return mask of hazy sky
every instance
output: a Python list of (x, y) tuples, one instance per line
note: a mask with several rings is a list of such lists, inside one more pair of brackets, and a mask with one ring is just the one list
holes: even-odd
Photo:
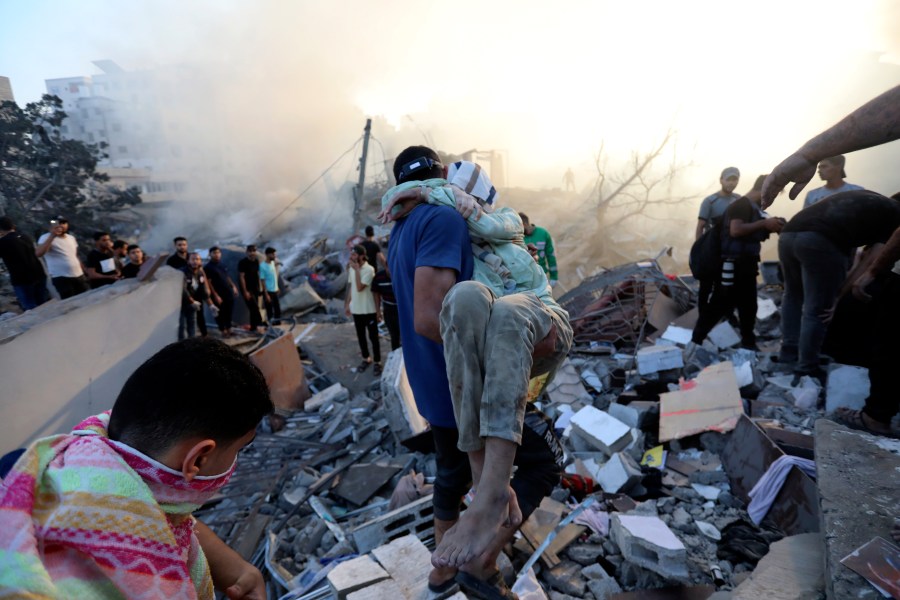
[[(900, 3), (884, 0), (641, 1), (474, 1), (433, 2), (341, 0), (313, 1), (80, 0), (75, 2), (36, 0), (0, 0), (0, 75), (9, 76), (18, 102), (34, 101), (45, 91), (43, 79), (97, 73), (90, 61), (110, 58), (129, 70), (175, 63), (195, 63), (209, 69), (218, 85), (203, 90), (236, 116), (235, 132), (249, 130), (247, 154), (271, 151), (268, 161), (281, 167), (278, 185), (294, 191), (301, 189), (359, 136), (366, 116), (384, 116), (375, 135), (385, 142), (387, 154), (400, 150), (392, 140), (424, 142), (423, 136), (445, 151), (501, 149), (510, 156), (509, 184), (556, 188), (567, 165), (573, 167), (579, 187), (590, 185), (594, 155), (602, 140), (613, 162), (654, 144), (670, 127), (678, 130), (680, 158), (694, 162), (682, 184), (702, 194), (714, 191), (721, 168), (735, 164), (746, 174), (739, 191), (810, 137), (879, 92), (900, 83)], [(849, 180), (889, 194), (900, 190), (900, 142), (891, 147), (860, 152), (848, 159)]]

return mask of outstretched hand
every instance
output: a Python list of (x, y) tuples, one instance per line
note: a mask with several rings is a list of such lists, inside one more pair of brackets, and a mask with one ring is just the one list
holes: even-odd
[(817, 163), (804, 156), (798, 152), (788, 157), (777, 166), (773, 170), (767, 177), (762, 188), (762, 207), (768, 207), (789, 182), (795, 182), (789, 193), (789, 199), (794, 200), (816, 173)]

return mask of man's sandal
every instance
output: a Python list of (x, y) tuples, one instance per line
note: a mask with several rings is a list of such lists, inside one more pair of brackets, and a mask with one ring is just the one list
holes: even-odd
[(870, 434), (900, 439), (900, 434), (888, 426), (887, 431), (872, 428), (864, 421), (862, 410), (854, 410), (844, 407), (840, 407), (833, 414), (834, 420), (852, 429), (865, 432)]
[(479, 579), (472, 575), (461, 571), (457, 574), (455, 579), (465, 594), (472, 598), (476, 598), (480, 600), (519, 600), (518, 595), (512, 592), (506, 584), (499, 570), (483, 580)]

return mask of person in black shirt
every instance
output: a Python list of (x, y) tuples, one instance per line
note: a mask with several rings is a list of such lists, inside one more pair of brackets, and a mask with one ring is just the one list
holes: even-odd
[(823, 316), (833, 306), (846, 277), (852, 253), (859, 247), (886, 242), (900, 224), (900, 201), (866, 190), (856, 190), (836, 194), (800, 211), (784, 226), (779, 241), (779, 254), (785, 281), (785, 289), (782, 305), (782, 325), (783, 337), (780, 362), (797, 362), (794, 372), (799, 375), (812, 375), (823, 378), (825, 373), (820, 366), (820, 353), (827, 326)]
[(395, 350), (401, 346), (398, 308), (390, 277), (386, 269), (382, 269), (376, 273), (371, 285), (376, 307), (376, 320), (383, 320), (389, 332), (391, 343), (391, 349)]
[(719, 280), (715, 282), (710, 302), (700, 308), (700, 314), (692, 335), (692, 343), (700, 345), (713, 327), (737, 308), (740, 322), (741, 346), (748, 349), (757, 350), (754, 330), (757, 310), (757, 280), (761, 243), (772, 233), (778, 233), (785, 224), (785, 219), (765, 216), (761, 208), (761, 187), (767, 175), (761, 175), (747, 194), (731, 203), (724, 213), (722, 223), (722, 267)]
[(178, 339), (181, 340), (185, 339), (185, 334), (191, 338), (195, 336), (195, 325), (199, 329), (201, 337), (206, 337), (208, 333), (203, 310), (203, 303), (207, 303), (215, 314), (216, 310), (211, 298), (208, 283), (202, 265), (202, 260), (198, 253), (189, 253), (188, 264), (182, 271), (185, 277), (182, 298), (182, 304), (179, 322)]
[(181, 236), (173, 238), (173, 242), (175, 249), (175, 253), (168, 257), (166, 264), (176, 269), (182, 269), (188, 265), (188, 242), (186, 238)]
[(88, 254), (85, 266), (86, 274), (92, 289), (111, 284), (121, 278), (121, 266), (116, 258), (112, 249), (112, 241), (109, 232), (98, 231), (93, 234), (95, 248)]
[(374, 232), (374, 228), (371, 226), (366, 226), (365, 231), (366, 239), (361, 244), (366, 251), (367, 262), (377, 271), (379, 270), (378, 259), (380, 254), (382, 261), (386, 263), (384, 256), (381, 251), (381, 247), (375, 239)]
[(31, 238), (16, 231), (13, 221), (8, 216), (2, 216), (0, 220), (0, 256), (3, 260), (10, 275), (11, 282), (18, 301), (22, 308), (27, 311), (40, 305), (49, 300), (49, 294), (46, 284), (46, 275), (42, 265), (35, 253), (35, 244)]
[(259, 259), (256, 246), (252, 244), (246, 247), (246, 257), (240, 260), (238, 264), (239, 282), (241, 293), (249, 310), (249, 322), (251, 331), (256, 331), (263, 323), (260, 312), (259, 301), (261, 293), (261, 283), (259, 275)]
[(122, 278), (136, 278), (144, 261), (144, 255), (142, 250), (137, 244), (133, 244), (128, 247), (127, 255), (129, 259), (129, 263), (122, 268)]
[(222, 253), (218, 246), (213, 246), (209, 252), (209, 260), (205, 266), (205, 271), (210, 285), (213, 301), (220, 311), (216, 317), (216, 322), (222, 335), (226, 337), (231, 335), (232, 318), (234, 302), (234, 298), (238, 295), (238, 290), (230, 276), (226, 267), (221, 261)]

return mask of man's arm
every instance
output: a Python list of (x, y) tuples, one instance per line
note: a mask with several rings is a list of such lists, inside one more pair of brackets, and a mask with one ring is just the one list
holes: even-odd
[(852, 293), (859, 299), (865, 301), (871, 301), (871, 296), (864, 290), (876, 277), (891, 269), (894, 264), (900, 259), (900, 228), (899, 226), (877, 254), (873, 256), (873, 260), (865, 270), (852, 282)]
[(52, 245), (53, 240), (57, 237), (55, 231), (51, 231), (47, 235), (46, 239), (36, 247), (35, 255), (39, 258), (43, 256), (47, 253)]
[(211, 575), (215, 588), (224, 592), (229, 599), (266, 600), (266, 594), (265, 583), (261, 573), (257, 569), (224, 543), (208, 526), (197, 519), (195, 526), (195, 533), (209, 565)]
[(443, 301), (447, 293), (457, 282), (458, 275), (456, 269), (420, 266), (416, 268), (414, 279), (414, 304), (413, 311), (415, 332), (437, 343), (442, 343), (440, 331), (440, 314)]
[(775, 233), (779, 233), (785, 224), (784, 220), (776, 217), (769, 217), (769, 218), (749, 223), (737, 218), (732, 218), (729, 225), (729, 234), (734, 238), (747, 236), (760, 231), (766, 230)]
[(700, 238), (703, 233), (707, 223), (706, 219), (698, 218), (698, 219), (695, 231), (695, 241)]
[(764, 206), (770, 204), (778, 193), (790, 182), (795, 182), (789, 193), (790, 200), (795, 199), (815, 174), (817, 165), (822, 159), (886, 143), (900, 138), (900, 85), (875, 98), (857, 109), (835, 125), (811, 139), (793, 154), (777, 165), (765, 180), (762, 190), (762, 194)]
[(239, 272), (239, 280), (241, 292), (243, 296), (247, 299), (249, 299), (250, 295), (247, 289), (245, 275), (243, 272)]

